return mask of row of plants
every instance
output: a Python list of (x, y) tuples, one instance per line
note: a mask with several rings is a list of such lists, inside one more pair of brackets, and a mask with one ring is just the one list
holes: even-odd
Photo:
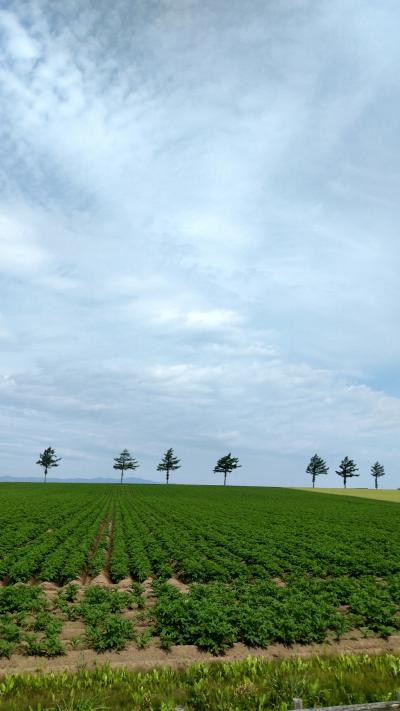
[[(328, 580), (298, 577), (289, 578), (286, 587), (278, 587), (274, 582), (266, 580), (251, 584), (241, 580), (229, 585), (225, 583), (193, 584), (187, 592), (181, 592), (162, 579), (154, 580), (153, 591), (157, 599), (155, 606), (146, 611), (142, 587), (136, 582), (127, 590), (90, 585), (78, 599), (78, 585), (70, 584), (59, 591), (51, 603), (46, 599), (40, 586), (15, 585), (0, 589), (0, 656), (10, 656), (14, 650), (25, 654), (53, 656), (66, 652), (60, 636), (65, 620), (83, 620), (85, 627), (84, 643), (98, 652), (123, 649), (132, 639), (141, 647), (153, 636), (158, 637), (162, 648), (169, 649), (172, 645), (195, 644), (201, 649), (217, 654), (224, 653), (238, 641), (250, 647), (267, 647), (278, 642), (285, 645), (321, 643), (330, 638), (338, 639), (357, 628), (366, 636), (378, 634), (385, 638), (400, 629), (400, 574), (383, 581), (347, 577)], [(136, 609), (136, 617), (124, 618), (122, 611)], [(140, 636), (135, 629), (135, 623), (145, 623), (145, 629)]]
[(65, 523), (56, 529), (49, 529), (40, 535), (36, 539), (13, 551), (0, 560), (0, 577), (5, 578), (11, 583), (30, 580), (33, 576), (37, 575), (43, 580), (49, 580), (62, 583), (77, 577), (83, 571), (89, 550), (107, 508), (107, 499), (103, 496), (100, 502), (92, 500), (79, 509), (77, 513), (68, 517)]
[(64, 647), (59, 636), (63, 623), (54, 615), (50, 613), (47, 602), (42, 589), (37, 586), (16, 585), (0, 588), (0, 657), (10, 657), (15, 650), (26, 655), (45, 656), (54, 656), (65, 653)]
[(0, 588), (0, 657), (10, 657), (12, 653), (17, 651), (25, 655), (44, 656), (56, 656), (65, 654), (67, 649), (61, 635), (66, 620), (83, 620), (85, 627), (84, 637), (74, 640), (74, 646), (79, 645), (91, 648), (98, 652), (124, 649), (128, 641), (136, 640), (139, 646), (143, 646), (143, 634), (137, 634), (135, 630), (135, 619), (125, 619), (122, 613), (127, 610), (138, 610), (137, 621), (142, 623), (145, 616), (144, 610), (144, 599), (140, 585), (134, 583), (129, 589), (122, 591), (115, 588), (107, 588), (99, 586), (91, 586), (85, 589), (83, 596), (78, 597), (79, 586), (71, 583), (59, 590), (52, 601), (47, 600), (41, 586), (28, 586), (21, 584)]
[(188, 582), (203, 582), (239, 578), (256, 579), (260, 577), (276, 576), (284, 578), (295, 573), (327, 577), (341, 575), (361, 576), (372, 575), (382, 576), (400, 572), (400, 558), (398, 554), (400, 539), (397, 522), (397, 508), (395, 504), (363, 500), (341, 499), (321, 494), (317, 501), (305, 492), (278, 490), (254, 490), (232, 489), (222, 497), (219, 491), (193, 487), (174, 487), (174, 492), (152, 487), (126, 490), (122, 499), (132, 521), (131, 528), (126, 535), (126, 545), (139, 539), (151, 564), (153, 574), (161, 575), (163, 568), (169, 576), (171, 564), (177, 576)]
[[(46, 530), (31, 541), (7, 553), (0, 561), (0, 573), (10, 582), (27, 581), (34, 577), (65, 583), (86, 572), (92, 577), (105, 569), (114, 584), (129, 576), (139, 582), (153, 577), (157, 601), (152, 624), (163, 645), (192, 643), (218, 653), (238, 640), (252, 646), (265, 646), (275, 642), (287, 644), (317, 642), (358, 628), (364, 634), (390, 635), (398, 629), (400, 574), (400, 536), (397, 504), (324, 495), (316, 496), (299, 491), (234, 488), (227, 491), (210, 487), (109, 487), (100, 485), (74, 488), (76, 512), (70, 513), (70, 497), (58, 528)], [(183, 593), (164, 583), (172, 576), (190, 585), (189, 591)], [(24, 510), (27, 522), (35, 523), (35, 514), (27, 511), (24, 505), (14, 507), (19, 521)], [(59, 504), (59, 493), (49, 486), (49, 507), (52, 512), (54, 500)]]
[(196, 644), (199, 648), (218, 654), (223, 653), (238, 641), (252, 647), (266, 647), (278, 643), (289, 646), (295, 643), (304, 644), (321, 643), (329, 639), (339, 639), (357, 629), (365, 636), (376, 635), (386, 638), (400, 629), (399, 609), (400, 605), (400, 576), (393, 576), (383, 583), (371, 578), (341, 578), (325, 580), (293, 576), (284, 587), (279, 587), (273, 582), (266, 580), (249, 584), (243, 580), (230, 585), (225, 583), (193, 584), (187, 592), (182, 593), (170, 584), (160, 581), (153, 583), (157, 601), (153, 613), (155, 624), (154, 633), (160, 637), (162, 646), (168, 648), (174, 644)]
[(35, 485), (25, 484), (2, 484), (0, 505), (2, 525), (0, 531), (0, 555), (3, 559), (7, 554), (33, 541), (50, 530), (55, 531), (61, 526), (67, 518), (75, 514), (82, 507), (93, 504), (93, 498), (90, 491), (86, 489), (78, 492), (72, 487), (59, 486), (50, 488), (45, 492)]
[[(339, 575), (362, 576), (373, 574), (383, 576), (400, 571), (399, 540), (396, 505), (391, 503), (337, 498), (321, 494), (316, 501), (306, 492), (266, 489), (232, 489), (225, 491), (204, 487), (181, 487), (165, 488), (148, 486), (119, 488), (79, 486), (73, 498), (74, 510), (71, 510), (71, 493), (62, 485), (46, 489), (49, 520), (45, 521), (46, 504), (28, 484), (28, 490), (19, 503), (15, 496), (4, 496), (0, 506), (6, 515), (0, 543), (0, 577), (25, 581), (36, 575), (40, 578), (64, 582), (83, 572), (99, 526), (105, 516), (115, 512), (110, 569), (111, 580), (117, 581), (130, 573), (135, 579), (142, 580), (152, 575), (167, 577), (173, 574), (187, 582), (202, 582), (240, 578), (255, 579), (267, 576), (285, 577), (297, 573), (326, 577)], [(107, 530), (103, 533), (94, 564), (97, 572), (106, 561)], [(41, 512), (38, 521), (35, 505), (26, 510), (30, 495)], [(65, 507), (61, 499), (59, 487), (66, 490)], [(28, 540), (18, 539), (20, 524)], [(17, 538), (17, 544), (11, 548), (12, 532)]]

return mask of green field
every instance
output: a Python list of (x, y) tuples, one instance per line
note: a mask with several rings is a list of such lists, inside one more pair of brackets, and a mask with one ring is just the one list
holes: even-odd
[[(395, 503), (274, 488), (123, 485), (2, 484), (0, 490), (2, 528), (0, 532), (0, 574), (4, 584), (0, 589), (0, 654), (6, 657), (18, 652), (26, 655), (55, 656), (81, 646), (100, 652), (132, 645), (140, 649), (153, 639), (165, 649), (175, 645), (195, 644), (200, 649), (220, 654), (239, 641), (251, 647), (266, 647), (275, 643), (318, 643), (361, 630), (361, 634), (387, 637), (400, 628), (400, 544), (399, 507)], [(69, 620), (82, 626), (80, 639), (65, 640), (62, 629)], [(53, 582), (53, 593), (49, 596), (42, 581)], [(100, 573), (105, 587), (93, 585)], [(122, 580), (128, 581), (123, 591), (115, 587)]]
[(316, 493), (322, 493), (346, 496), (350, 496), (373, 499), (380, 501), (388, 501), (400, 503), (400, 490), (396, 489), (392, 490), (388, 489), (358, 489), (346, 488), (348, 489), (340, 488), (315, 488), (315, 489), (303, 487), (296, 489), (300, 491), (308, 491)]

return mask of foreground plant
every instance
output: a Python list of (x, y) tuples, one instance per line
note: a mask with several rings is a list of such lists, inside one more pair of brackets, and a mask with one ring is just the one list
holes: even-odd
[(92, 671), (84, 669), (77, 673), (9, 675), (0, 679), (0, 711), (101, 711), (111, 711), (115, 709), (148, 709), (169, 711), (179, 706), (190, 709), (217, 711), (255, 711), (279, 711), (292, 707), (293, 697), (302, 697), (304, 707), (329, 706), (395, 700), (400, 678), (400, 658), (396, 655), (369, 656), (364, 654), (354, 656), (320, 657), (287, 659), (283, 661), (268, 661), (253, 657), (241, 661), (194, 665), (176, 670), (166, 667), (146, 672), (133, 672), (126, 669), (112, 670), (107, 664)]

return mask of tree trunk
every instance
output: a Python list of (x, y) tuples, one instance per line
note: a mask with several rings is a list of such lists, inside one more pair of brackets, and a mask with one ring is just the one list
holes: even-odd
[(379, 478), (375, 477), (375, 489), (378, 489), (378, 479)]
[(123, 475), (124, 471), (125, 470), (121, 469), (121, 477), (120, 482), (122, 485), (123, 481)]
[(226, 486), (226, 480), (227, 472), (224, 472), (224, 486)]
[(347, 488), (347, 479), (348, 478), (344, 477), (344, 488)]
[(315, 488), (315, 475), (313, 475), (312, 480), (312, 488)]
[(167, 469), (166, 476), (166, 484), (170, 483), (169, 482), (169, 472)]
[(47, 473), (47, 467), (45, 467), (44, 474), (44, 483), (46, 483)]

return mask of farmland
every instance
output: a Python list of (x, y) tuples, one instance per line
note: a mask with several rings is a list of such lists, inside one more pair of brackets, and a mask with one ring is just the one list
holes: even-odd
[(314, 489), (308, 488), (300, 488), (299, 490), (312, 492), (315, 493), (323, 493), (344, 496), (360, 497), (362, 498), (375, 499), (381, 501), (390, 501), (400, 503), (400, 490), (396, 489), (378, 489), (352, 488), (348, 489), (340, 488), (321, 488), (319, 487)]
[[(4, 658), (15, 656), (56, 657), (81, 648), (100, 653), (134, 647), (138, 652), (150, 644), (166, 650), (190, 644), (211, 654), (222, 654), (236, 644), (268, 649), (270, 645), (316, 644), (345, 637), (391, 637), (400, 627), (400, 509), (396, 503), (291, 490), (265, 488), (126, 485), (3, 484), (0, 488), (1, 531), (0, 536), (0, 653)], [(77, 630), (75, 637), (64, 633), (69, 629)]]

